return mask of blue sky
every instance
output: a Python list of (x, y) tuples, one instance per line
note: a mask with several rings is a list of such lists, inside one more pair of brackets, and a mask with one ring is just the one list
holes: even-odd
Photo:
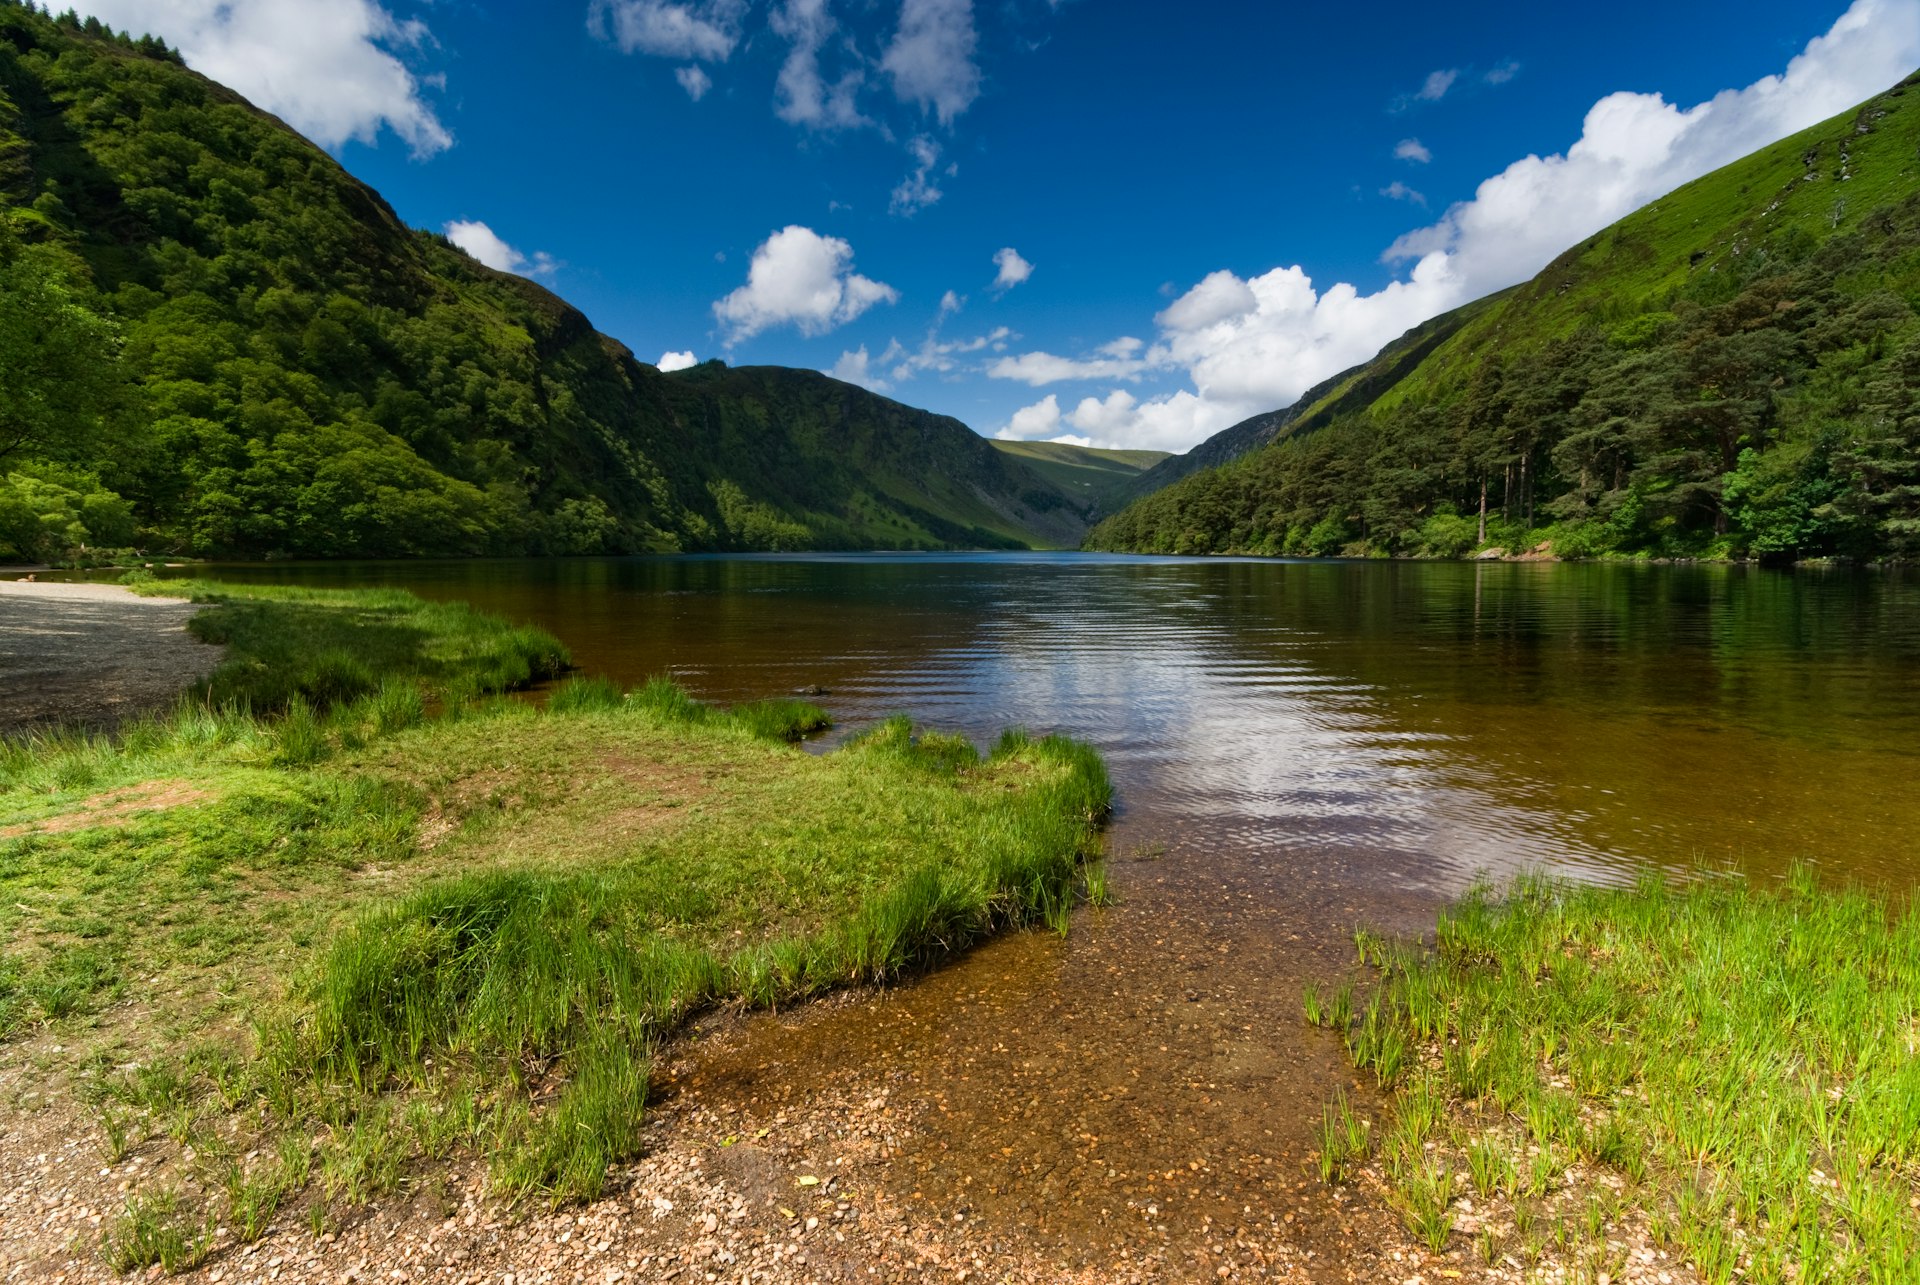
[(1678, 183), (1878, 91), (1920, 63), (1920, 0), (1611, 4), (1604, 12), (1559, 5), (1163, 5), (1124, 0), (553, 0), (91, 0), (78, 6), (122, 27), (158, 29), (200, 69), (239, 88), (328, 147), (417, 226), (453, 231), (481, 257), (536, 276), (649, 361), (670, 353), (822, 368), (965, 421), (980, 431), (1179, 450), (1249, 414), (1274, 408), (1428, 316), (1536, 272), (1558, 250)]

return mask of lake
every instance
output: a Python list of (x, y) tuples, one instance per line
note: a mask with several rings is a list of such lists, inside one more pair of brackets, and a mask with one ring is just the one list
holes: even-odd
[(668, 672), (701, 697), (730, 703), (819, 686), (842, 735), (895, 712), (987, 741), (1008, 725), (1065, 732), (1097, 745), (1112, 765), (1127, 831), (1174, 831), (1218, 861), (1282, 880), (1300, 853), (1342, 852), (1366, 879), (1453, 893), (1478, 874), (1541, 867), (1612, 881), (1643, 867), (1729, 866), (1770, 874), (1799, 859), (1865, 878), (1902, 884), (1913, 875), (1920, 797), (1920, 580), (1898, 574), (1721, 567), (1148, 559), (1081, 554), (833, 555), (222, 566), (225, 578), (402, 587), (544, 625), (569, 643), (581, 668), (629, 683)]
[(1077, 914), (1071, 934), (1017, 933), (882, 996), (709, 1025), (679, 1048), (657, 1079), (655, 1128), (695, 1131), (822, 1117), (884, 1086), (904, 1123), (882, 1196), (1034, 1238), (1061, 1263), (1176, 1262), (1224, 1229), (1262, 1228), (1328, 1266), (1365, 1261), (1400, 1234), (1384, 1211), (1308, 1180), (1316, 1124), (1337, 1085), (1370, 1107), (1333, 1035), (1301, 1024), (1301, 987), (1359, 979), (1350, 934), (1357, 925), (1420, 935), (1443, 903), (1478, 879), (1532, 868), (1614, 883), (1646, 870), (1742, 869), (1764, 878), (1808, 860), (1830, 875), (1906, 888), (1920, 866), (1920, 582), (1904, 574), (1689, 566), (1290, 562), (1036, 555), (731, 557), (213, 567), (222, 578), (404, 587), (542, 624), (568, 642), (582, 668), (630, 683), (668, 672), (701, 697), (730, 703), (818, 687), (842, 737), (896, 711), (986, 742), (1009, 724), (1076, 735), (1103, 751), (1119, 792), (1110, 843), (1117, 907)]

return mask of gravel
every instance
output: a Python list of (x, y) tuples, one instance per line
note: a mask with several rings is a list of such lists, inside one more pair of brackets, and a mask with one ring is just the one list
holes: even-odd
[(180, 599), (142, 598), (119, 586), (0, 580), (0, 733), (62, 723), (109, 727), (132, 715), (165, 705), (219, 664), (224, 650), (197, 642), (184, 626), (198, 608)]

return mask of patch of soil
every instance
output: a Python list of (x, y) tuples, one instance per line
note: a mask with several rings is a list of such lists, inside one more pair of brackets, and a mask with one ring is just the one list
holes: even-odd
[(28, 834), (59, 834), (85, 829), (123, 826), (148, 813), (210, 801), (215, 796), (210, 792), (180, 780), (157, 780), (96, 796), (87, 800), (77, 810), (0, 828), (0, 840)]

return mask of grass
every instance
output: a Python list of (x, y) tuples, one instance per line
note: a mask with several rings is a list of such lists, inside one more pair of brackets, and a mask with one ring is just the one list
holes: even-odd
[(768, 738), (813, 720), (808, 710), (757, 706), (727, 716), (687, 702), (677, 688), (655, 683), (608, 709), (505, 713), (471, 726), (396, 741), (387, 764), (441, 782), (472, 779), (506, 742), (538, 779), (488, 784), (509, 797), (542, 799), (532, 816), (475, 799), (463, 837), (475, 864), (372, 913), (327, 951), (306, 991), (307, 1009), (274, 1048), (275, 1069), (318, 1068), (323, 1077), (363, 1092), (426, 1083), (426, 1067), (454, 1057), (527, 1090), (525, 1064), (536, 1063), (559, 1096), (546, 1114), (523, 1117), (513, 1105), (494, 1112), (498, 1181), (509, 1190), (592, 1195), (609, 1163), (630, 1151), (644, 1099), (649, 1049), (694, 1009), (723, 1001), (773, 1006), (848, 984), (889, 979), (1010, 925), (1064, 921), (1108, 786), (1097, 759), (1073, 743), (1009, 735), (984, 759), (963, 741), (915, 733), (904, 719), (886, 724), (829, 757), (805, 757)]
[(102, 1243), (110, 1263), (175, 1268), (204, 1256), (210, 1217), (246, 1240), (303, 1203), (313, 1226), (426, 1175), (452, 1155), (486, 1155), (499, 1191), (557, 1201), (593, 1195), (637, 1143), (653, 1053), (696, 1010), (718, 1004), (777, 1005), (923, 968), (997, 930), (1039, 922), (1063, 929), (1073, 904), (1104, 895), (1092, 857), (1110, 789), (1099, 758), (1074, 742), (1009, 733), (989, 752), (895, 719), (825, 756), (791, 744), (827, 722), (820, 709), (785, 700), (714, 709), (661, 679), (629, 692), (592, 677), (562, 682), (542, 707), (498, 694), (560, 670), (566, 651), (545, 634), (401, 595), (193, 586), (205, 635), (227, 641), (228, 661), (179, 709), (104, 733), (51, 732), (0, 744), (0, 1058), (51, 1058), (111, 1164), (140, 1149), (192, 1149), (197, 1208), (172, 1190), (138, 1193)]
[(1483, 307), (1405, 379), (1396, 382), (1375, 404), (1382, 409), (1431, 399), (1447, 386), (1465, 379), (1474, 364), (1496, 349), (1507, 355), (1575, 331), (1581, 324), (1609, 324), (1665, 308), (1701, 274), (1736, 272), (1742, 254), (1773, 251), (1794, 239), (1815, 242), (1858, 225), (1873, 214), (1910, 196), (1909, 158), (1919, 126), (1909, 92), (1883, 95), (1745, 156), (1662, 197), (1570, 249), (1539, 277)]
[[(1362, 935), (1364, 958), (1383, 969), (1383, 980), (1348, 1038), (1355, 1062), (1397, 1089), (1381, 1162), (1388, 1186), (1412, 1230), (1437, 1251), (1449, 1241), (1451, 1204), (1469, 1185), (1485, 1208), (1505, 1202), (1518, 1254), (1539, 1214), (1575, 1256), (1603, 1268), (1608, 1236), (1638, 1226), (1709, 1281), (1875, 1282), (1920, 1279), (1920, 916), (1865, 891), (1822, 888), (1804, 868), (1774, 889), (1718, 877), (1676, 888), (1651, 877), (1630, 889), (1576, 888), (1532, 879), (1470, 896), (1440, 920), (1434, 949), (1423, 953)], [(1404, 1067), (1385, 1051), (1405, 1045)]]
[(566, 671), (572, 662), (566, 647), (544, 630), (514, 625), (460, 603), (431, 603), (400, 590), (337, 590), (179, 580), (142, 582), (131, 586), (138, 592), (188, 598), (207, 607), (192, 618), (189, 628), (200, 640), (228, 647), (228, 658), (196, 692), (215, 707), (239, 707), (258, 713), (281, 713), (299, 702), (321, 711), (386, 692), (423, 692), (429, 699), (451, 703), (515, 690)]
[(197, 1218), (183, 1208), (176, 1192), (165, 1187), (130, 1197), (103, 1241), (103, 1257), (116, 1271), (127, 1272), (155, 1265), (168, 1272), (185, 1271), (204, 1262), (211, 1246), (214, 1229), (209, 1219)]

